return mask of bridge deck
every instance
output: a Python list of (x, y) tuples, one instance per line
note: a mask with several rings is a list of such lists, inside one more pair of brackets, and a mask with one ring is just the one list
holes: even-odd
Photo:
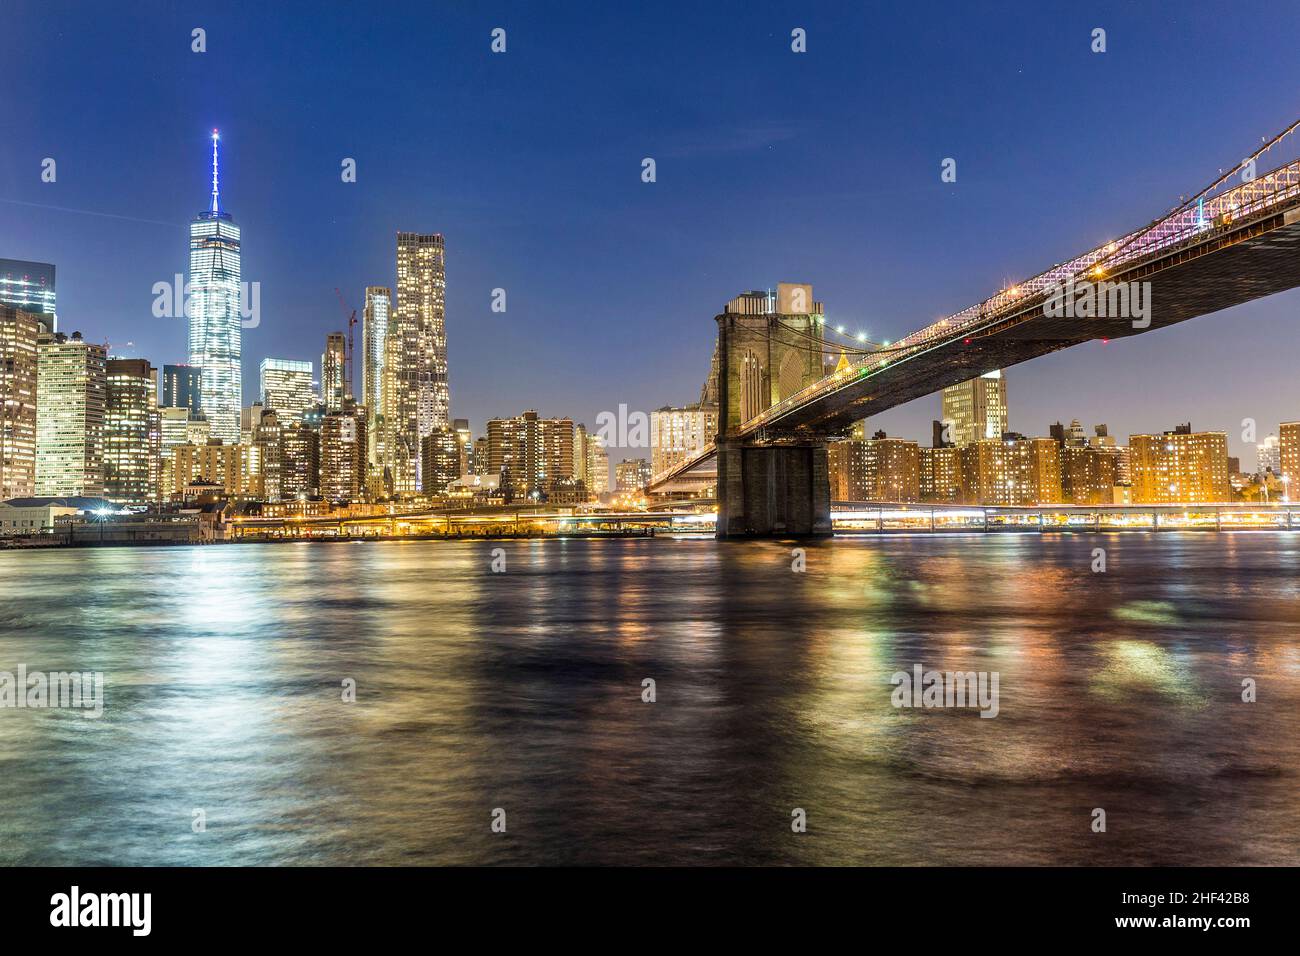
[(1107, 276), (1109, 283), (1150, 282), (1150, 327), (1135, 328), (1131, 319), (1055, 317), (1044, 315), (1041, 299), (1025, 308), (995, 318), (946, 339), (926, 343), (900, 358), (888, 358), (883, 366), (857, 366), (847, 370), (842, 382), (824, 381), (815, 393), (783, 409), (773, 409), (742, 427), (737, 436), (779, 439), (782, 434), (844, 434), (853, 422), (977, 376), (1090, 340), (1126, 337), (1161, 328), (1300, 286), (1300, 209), (1293, 208), (1205, 239), (1195, 246), (1135, 264)]

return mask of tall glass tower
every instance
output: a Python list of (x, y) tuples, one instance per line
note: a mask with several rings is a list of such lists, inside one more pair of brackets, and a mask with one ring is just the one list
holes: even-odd
[(442, 234), (397, 233), (397, 307), (392, 313), (387, 334), (390, 348), (384, 373), (391, 383), (390, 394), (385, 400), (385, 422), (388, 434), (384, 441), (384, 454), (391, 463), (393, 487), (397, 493), (410, 493), (422, 490), (421, 469), (422, 465), (421, 442), (436, 429), (449, 426), (449, 407), (445, 297), (444, 240)]
[(363, 354), (361, 399), (366, 408), (367, 415), (368, 459), (371, 465), (381, 465), (384, 460), (383, 451), (384, 393), (386, 349), (392, 294), (388, 287), (368, 286), (365, 291), (365, 301), (363, 325)]
[(211, 208), (192, 220), (190, 232), (190, 255), (189, 342), (190, 364), (201, 370), (201, 407), (211, 426), (211, 436), (231, 444), (239, 442), (242, 404), (240, 281), (240, 230), (229, 213), (220, 210), (219, 199), (218, 160), (218, 130), (212, 130), (212, 181)]

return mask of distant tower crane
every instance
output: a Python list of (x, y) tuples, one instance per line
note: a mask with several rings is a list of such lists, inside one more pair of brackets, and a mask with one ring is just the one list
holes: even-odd
[(345, 315), (348, 315), (347, 322), (347, 342), (345, 360), (345, 397), (355, 400), (355, 393), (353, 389), (354, 377), (354, 329), (357, 323), (357, 311), (353, 309), (349, 312), (348, 307), (340, 289), (336, 287), (335, 290)]

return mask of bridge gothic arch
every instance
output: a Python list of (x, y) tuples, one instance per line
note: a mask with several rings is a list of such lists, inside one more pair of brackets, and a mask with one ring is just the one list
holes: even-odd
[(751, 349), (746, 349), (742, 356), (739, 370), (740, 398), (740, 422), (747, 421), (766, 409), (770, 403), (766, 401), (767, 395), (767, 370), (761, 358)]

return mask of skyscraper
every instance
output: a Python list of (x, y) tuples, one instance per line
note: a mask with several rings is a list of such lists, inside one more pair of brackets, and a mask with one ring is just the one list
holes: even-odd
[(147, 360), (113, 358), (106, 362), (106, 406), (104, 428), (105, 497), (120, 504), (143, 505), (158, 500), (160, 480), (161, 425), (157, 402), (157, 371)]
[(35, 492), (35, 472), (37, 436), (38, 346), (40, 327), (39, 319), (19, 308), (0, 303), (0, 501), (18, 497), (31, 497)]
[(194, 218), (190, 228), (190, 294), (187, 310), (190, 319), (189, 338), (190, 364), (201, 370), (201, 409), (211, 424), (213, 437), (232, 443), (239, 442), (242, 399), (240, 283), (241, 271), (241, 234), (230, 213), (221, 211), (219, 200), (218, 160), (218, 132), (212, 132), (212, 188), (210, 209)]
[(10, 306), (23, 310), (36, 318), (47, 333), (57, 331), (56, 318), (55, 268), (54, 264), (5, 259), (0, 259), (0, 306)]
[(391, 308), (391, 291), (388, 287), (368, 286), (365, 292), (362, 335), (363, 341), (360, 399), (367, 409), (369, 450), (368, 459), (371, 464), (380, 464), (383, 460), (383, 391), (385, 351)]
[(100, 496), (104, 491), (103, 438), (106, 397), (106, 351), (104, 346), (85, 342), (78, 331), (69, 337), (61, 333), (42, 336), (38, 349), (36, 495), (41, 496)]
[(421, 439), (435, 428), (449, 425), (449, 403), (445, 317), (445, 281), (444, 240), (440, 234), (397, 233), (397, 307), (390, 322), (385, 357), (385, 377), (390, 386), (384, 400), (387, 435), (384, 444), (395, 492), (401, 493), (420, 491)]
[(191, 420), (202, 415), (201, 389), (201, 369), (187, 365), (164, 365), (163, 370), (162, 400), (161, 407), (188, 409)]
[(279, 420), (282, 425), (301, 420), (303, 413), (315, 403), (312, 388), (312, 363), (308, 361), (270, 358), (264, 358), (260, 364), (260, 393), (263, 406), (277, 412)]
[(321, 401), (328, 414), (337, 414), (343, 410), (347, 395), (346, 372), (346, 338), (343, 332), (332, 332), (327, 334), (325, 349), (321, 358)]
[(950, 439), (955, 446), (962, 446), (981, 439), (999, 439), (1008, 429), (1006, 382), (1001, 371), (997, 370), (944, 389), (942, 395), (942, 416), (946, 424), (950, 424)]

